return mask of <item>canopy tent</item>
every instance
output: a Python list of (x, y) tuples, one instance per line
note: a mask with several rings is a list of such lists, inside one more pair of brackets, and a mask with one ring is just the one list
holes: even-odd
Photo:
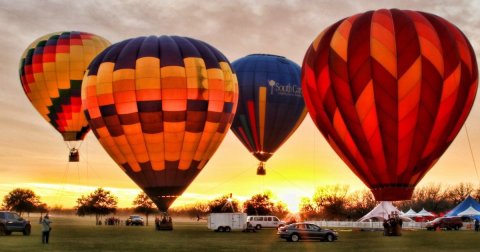
[(424, 217), (434, 217), (435, 215), (427, 211), (426, 211), (423, 207), (421, 211), (417, 213), (417, 216)]
[[(479, 203), (474, 199), (470, 196), (468, 196), (464, 201), (459, 204), (445, 215), (446, 216), (460, 216), (459, 214), (465, 211), (471, 207), (472, 208), (475, 210), (480, 211), (480, 203)], [(480, 214), (476, 214), (478, 215), (468, 215), (476, 219), (480, 219)]]
[(395, 213), (400, 215), (398, 216), (404, 221), (412, 221), (411, 219), (403, 215), (398, 214), (400, 211), (394, 206), (393, 205), (391, 201), (382, 201), (372, 210), (364, 216), (357, 221), (360, 222), (366, 221), (373, 218), (377, 218), (378, 220), (382, 220), (382, 221), (389, 218), (389, 214), (390, 215)]
[(408, 217), (412, 218), (410, 217), (414, 217), (418, 216), (417, 213), (418, 212), (416, 212), (411, 208), (403, 215), (407, 217)]
[(458, 212), (458, 216), (475, 216), (480, 215), (480, 211), (477, 210), (471, 206), (470, 207), (466, 209), (466, 210), (459, 213)]

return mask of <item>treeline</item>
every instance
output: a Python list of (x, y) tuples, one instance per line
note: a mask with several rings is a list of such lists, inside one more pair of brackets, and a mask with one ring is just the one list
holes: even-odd
[(266, 192), (264, 193), (256, 194), (241, 204), (237, 199), (233, 199), (231, 195), (224, 195), (210, 201), (201, 202), (201, 201), (194, 203), (172, 208), (169, 211), (170, 214), (176, 216), (187, 216), (187, 217), (200, 219), (205, 218), (210, 213), (233, 212), (244, 212), (250, 215), (274, 215), (282, 219), (286, 217), (289, 213), (287, 206), (281, 202), (273, 202), (271, 192)]
[[(68, 214), (76, 214), (80, 216), (94, 215), (97, 223), (104, 216), (111, 214), (129, 215), (133, 212), (143, 214), (147, 217), (152, 214), (159, 214), (154, 204), (144, 193), (140, 193), (132, 203), (132, 208), (117, 208), (118, 198), (106, 190), (99, 188), (87, 195), (83, 195), (77, 199), (77, 205), (72, 209), (65, 209), (61, 206), (48, 207), (32, 190), (28, 189), (17, 188), (5, 195), (3, 200), (2, 209), (15, 211), (21, 214), (35, 212), (43, 213), (47, 211)], [(369, 212), (378, 204), (369, 190), (351, 191), (348, 185), (325, 185), (317, 188), (311, 198), (305, 198), (301, 199), (298, 216), (295, 216), (296, 220), (357, 220)], [(224, 195), (209, 201), (201, 201), (169, 209), (169, 214), (173, 216), (184, 216), (199, 220), (205, 218), (209, 213), (228, 212), (244, 212), (250, 215), (274, 215), (282, 219), (292, 218), (285, 204), (273, 201), (271, 191), (254, 195), (249, 199), (242, 203), (228, 195)], [(392, 202), (396, 207), (405, 212), (411, 208), (418, 212), (423, 208), (435, 214), (443, 214), (452, 209), (470, 195), (480, 202), (480, 186), (475, 186), (470, 183), (461, 183), (456, 185), (446, 186), (439, 184), (429, 184), (416, 188), (411, 200), (406, 201)]]
[[(148, 216), (154, 214), (160, 214), (153, 203), (144, 192), (140, 193), (132, 202), (132, 208), (126, 208), (122, 209), (118, 208), (118, 198), (109, 191), (102, 188), (99, 188), (87, 195), (83, 195), (77, 199), (77, 205), (72, 209), (65, 209), (61, 206), (48, 207), (45, 203), (42, 203), (39, 196), (29, 189), (18, 188), (5, 195), (1, 209), (19, 212), (19, 214), (37, 212), (44, 213), (48, 211), (53, 213), (74, 214), (81, 216), (85, 216), (90, 215), (95, 216), (95, 223), (100, 223), (103, 217), (112, 214), (128, 214), (135, 213), (144, 214), (148, 223)], [(275, 215), (282, 219), (289, 213), (286, 205), (280, 202), (276, 203), (272, 201), (270, 191), (264, 193), (255, 195), (241, 204), (238, 200), (232, 198), (232, 195), (224, 195), (213, 200), (205, 202), (199, 202), (175, 208), (169, 209), (169, 214), (175, 216), (185, 216), (199, 220), (206, 217), (209, 213), (230, 212), (244, 212), (250, 215)]]
[[(375, 201), (373, 194), (369, 190), (355, 191), (350, 193), (348, 185), (330, 185), (317, 188), (312, 198), (303, 198), (300, 207), (300, 216), (302, 219), (349, 220), (357, 220), (369, 212), (379, 203)], [(444, 214), (453, 208), (465, 199), (469, 195), (478, 201), (480, 200), (480, 186), (475, 187), (472, 183), (462, 183), (450, 186), (445, 186), (439, 183), (437, 184), (429, 184), (416, 188), (411, 200), (394, 202), (393, 203), (396, 207), (405, 212), (411, 208), (417, 212), (423, 208), (426, 210), (435, 214)]]

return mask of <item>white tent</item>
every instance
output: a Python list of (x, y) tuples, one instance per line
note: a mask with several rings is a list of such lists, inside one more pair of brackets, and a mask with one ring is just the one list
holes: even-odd
[(418, 215), (411, 207), (404, 215), (404, 216), (409, 217), (417, 217)]
[(458, 216), (471, 216), (480, 215), (480, 211), (477, 210), (471, 206), (470, 207), (463, 211), (459, 213), (458, 212)]
[(421, 211), (417, 213), (417, 216), (422, 217), (433, 217), (436, 216), (431, 213), (427, 211), (426, 211), (423, 207)]
[[(394, 206), (393, 205), (391, 201), (383, 201), (367, 214), (358, 220), (358, 222), (366, 221), (373, 218), (378, 218), (376, 219), (383, 220), (388, 219), (389, 215), (394, 214), (394, 213), (399, 214), (400, 211)], [(405, 216), (401, 216), (399, 215), (400, 218), (405, 221), (412, 221), (411, 219)]]

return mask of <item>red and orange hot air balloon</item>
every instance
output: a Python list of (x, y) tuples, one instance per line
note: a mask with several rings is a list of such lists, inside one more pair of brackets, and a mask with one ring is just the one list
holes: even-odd
[(478, 84), (478, 70), (474, 52), (467, 38), (457, 27), (440, 17), (428, 13), (396, 9), (388, 10), (383, 9), (363, 13), (346, 18), (330, 26), (315, 39), (305, 55), (302, 71), (302, 85), (307, 106), (312, 119), (329, 143), (355, 174), (371, 189), (377, 200), (384, 201), (410, 199), (416, 185), (446, 150), (461, 128), (473, 104)]
[(33, 105), (46, 121), (50, 123), (62, 136), (70, 151), (70, 161), (77, 162), (79, 157), (78, 152), (79, 144), (84, 138), (89, 129), (88, 124), (81, 108), (81, 86), (84, 73), (93, 58), (110, 44), (106, 39), (96, 35), (83, 32), (72, 31), (70, 32), (59, 32), (46, 35), (34, 41), (22, 55), (20, 63), (20, 77), (23, 89)]
[(227, 133), (233, 120), (237, 105), (238, 95), (238, 86), (236, 76), (225, 56), (207, 43), (194, 39), (175, 36), (151, 36), (129, 39), (112, 45), (95, 58), (84, 77), (82, 89), (82, 99), (87, 119), (93, 132), (107, 152), (124, 171), (156, 204), (161, 211), (166, 212), (175, 199), (181, 195), (210, 159)]

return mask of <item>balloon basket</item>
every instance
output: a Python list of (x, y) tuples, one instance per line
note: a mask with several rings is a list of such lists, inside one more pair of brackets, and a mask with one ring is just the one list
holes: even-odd
[(402, 234), (402, 227), (403, 221), (398, 217), (400, 216), (396, 215), (392, 217), (389, 217), (391, 218), (385, 220), (383, 224), (384, 230), (384, 236), (401, 236)]
[(257, 175), (261, 176), (266, 175), (266, 170), (264, 166), (264, 164), (265, 163), (261, 162), (258, 167), (257, 170), (256, 175)]
[(157, 216), (157, 218), (155, 218), (155, 229), (158, 231), (172, 231), (173, 229), (173, 225), (172, 218), (166, 215), (164, 215), (160, 220)]
[(71, 152), (70, 150), (69, 158), (69, 162), (79, 162), (79, 152), (76, 150), (72, 150)]

